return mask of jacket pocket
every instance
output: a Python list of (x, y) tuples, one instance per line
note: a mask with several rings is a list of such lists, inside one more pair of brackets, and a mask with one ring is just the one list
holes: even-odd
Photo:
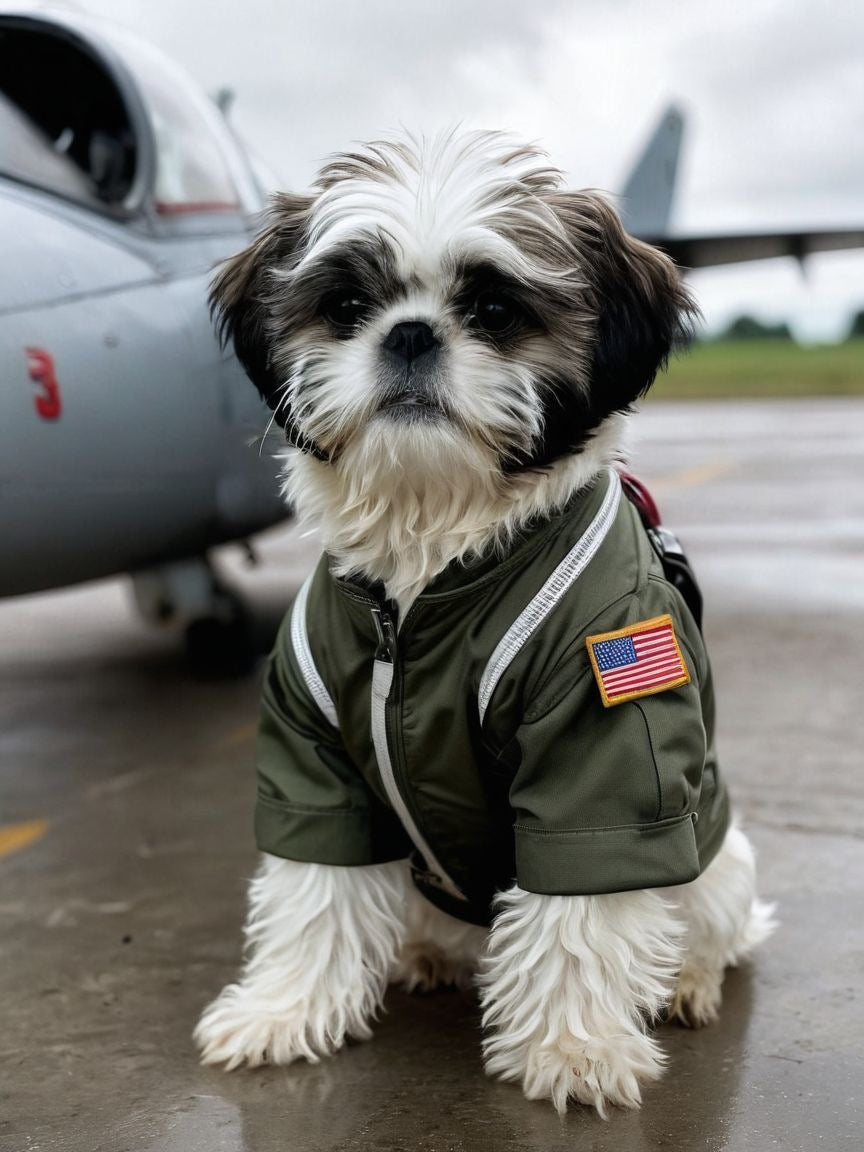
[(647, 731), (657, 779), (658, 797), (657, 820), (668, 820), (696, 810), (699, 800), (706, 757), (706, 735), (697, 685), (690, 684), (630, 702), (641, 714)]

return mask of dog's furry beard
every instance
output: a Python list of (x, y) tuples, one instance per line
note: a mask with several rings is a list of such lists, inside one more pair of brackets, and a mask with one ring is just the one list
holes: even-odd
[(466, 562), (495, 550), (503, 554), (515, 536), (539, 518), (553, 514), (607, 466), (625, 457), (625, 417), (609, 416), (579, 454), (567, 456), (544, 469), (504, 475), (489, 448), (421, 424), (401, 429), (397, 440), (387, 422), (377, 421), (331, 465), (294, 449), (285, 455), (285, 492), (304, 523), (320, 531), (331, 559), (331, 569), (337, 576), (361, 576), (384, 583), (387, 596), (397, 602), (403, 614), (416, 595), (452, 561)]

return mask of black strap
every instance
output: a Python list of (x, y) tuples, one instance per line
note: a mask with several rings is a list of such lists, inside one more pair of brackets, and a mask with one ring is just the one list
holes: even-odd
[(703, 611), (703, 597), (693, 569), (676, 535), (660, 523), (660, 515), (653, 500), (641, 482), (627, 483), (622, 476), (622, 487), (628, 498), (636, 509), (651, 544), (661, 563), (666, 580), (680, 592), (701, 634)]

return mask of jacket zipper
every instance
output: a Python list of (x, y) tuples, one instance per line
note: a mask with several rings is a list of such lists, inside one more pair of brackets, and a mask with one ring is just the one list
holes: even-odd
[(392, 617), (382, 608), (374, 605), (371, 609), (378, 641), (374, 661), (371, 694), (371, 731), (378, 768), (384, 789), (393, 808), (414, 846), (425, 862), (427, 870), (425, 878), (458, 899), (464, 900), (465, 896), (443, 869), (417, 825), (397, 784), (388, 737), (388, 708), (396, 670), (397, 647), (395, 626)]

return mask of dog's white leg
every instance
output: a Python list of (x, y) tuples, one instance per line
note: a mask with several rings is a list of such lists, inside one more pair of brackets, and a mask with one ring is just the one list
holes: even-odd
[(470, 987), (477, 969), (478, 960), (488, 933), (486, 929), (460, 921), (446, 914), (429, 901), (409, 881), (406, 909), (404, 942), (392, 976), (393, 981), (402, 985), (408, 991), (430, 991), (439, 986), (452, 985), (462, 988)]
[(204, 1012), (194, 1034), (204, 1063), (254, 1066), (264, 1063), (287, 1064), (301, 1056), (312, 1062), (339, 1049), (348, 1036), (364, 1040), (371, 1035), (370, 1023), (381, 1003), (388, 978), (404, 935), (405, 870), (401, 863), (364, 867), (341, 867), (293, 862), (265, 856), (251, 885), (245, 935), (247, 954), (240, 982), (229, 985)]
[(483, 1044), (488, 1074), (521, 1083), (528, 1098), (549, 1098), (562, 1114), (570, 1097), (593, 1106), (604, 1116), (606, 1103), (635, 1107), (640, 1103), (639, 1081), (658, 1078), (665, 1058), (657, 1042), (645, 1034), (645, 1024), (656, 1016), (671, 996), (681, 959), (683, 927), (664, 898), (649, 890), (579, 897), (534, 895), (515, 887), (498, 897), (498, 910), (481, 965), (480, 984), (484, 1026), (489, 1033)]
[(755, 859), (751, 844), (742, 831), (734, 825), (729, 830), (720, 851), (701, 876), (690, 884), (665, 890), (687, 927), (686, 950), (669, 1016), (690, 1027), (700, 1027), (716, 1019), (721, 1001), (721, 989), (725, 968), (744, 958), (770, 934), (775, 926), (772, 916), (775, 907), (764, 903), (756, 897)]

